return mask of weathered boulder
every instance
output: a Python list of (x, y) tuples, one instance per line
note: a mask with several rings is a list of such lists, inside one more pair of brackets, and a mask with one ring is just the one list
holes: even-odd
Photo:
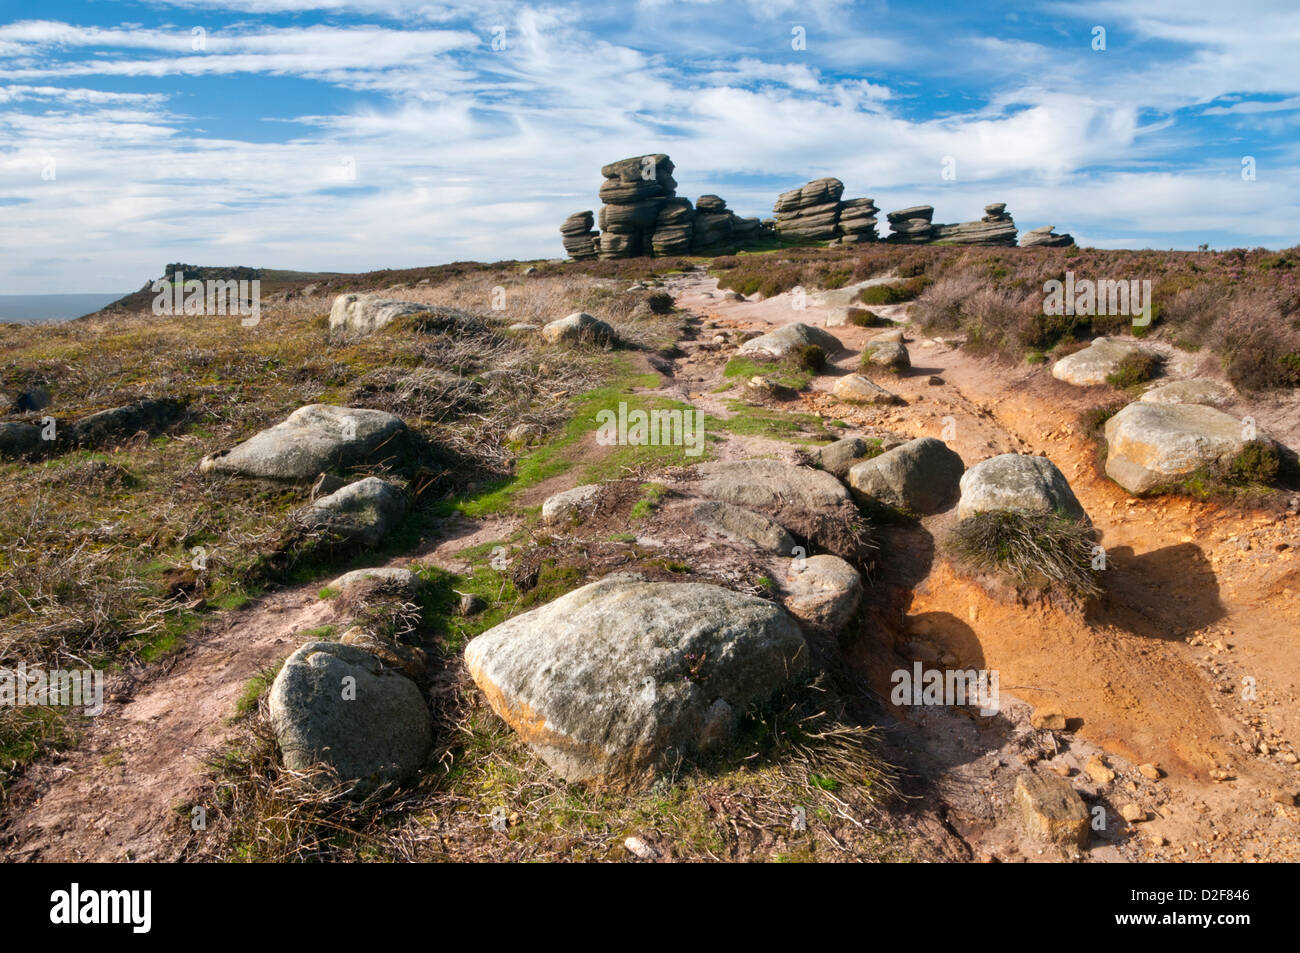
[(570, 257), (576, 260), (589, 260), (597, 257), (599, 233), (593, 230), (595, 219), (591, 209), (571, 214), (561, 225), (562, 244)]
[(386, 298), (377, 294), (348, 293), (336, 296), (331, 311), (329, 325), (331, 335), (348, 336), (359, 336), (375, 331), (401, 316), (426, 312), (430, 310), (429, 305)]
[(1008, 453), (989, 458), (971, 467), (960, 479), (961, 496), (958, 507), (958, 519), (965, 519), (978, 513), (989, 511), (1009, 511), (1027, 514), (1055, 514), (1075, 520), (1088, 520), (1086, 514), (1060, 470), (1046, 457)]
[(818, 449), (812, 454), (814, 462), (822, 469), (842, 479), (847, 475), (849, 469), (856, 463), (874, 452), (877, 448), (861, 437), (854, 436), (843, 438)]
[(865, 346), (862, 355), (864, 364), (886, 368), (896, 372), (900, 372), (911, 367), (910, 354), (905, 344), (900, 341), (881, 340), (877, 339)]
[(832, 393), (837, 397), (847, 402), (880, 405), (890, 405), (903, 403), (899, 397), (883, 388), (863, 375), (854, 373), (840, 378), (832, 388)]
[(409, 569), (398, 567), (377, 567), (349, 571), (328, 583), (328, 588), (336, 592), (342, 592), (355, 586), (365, 586), (396, 591), (408, 594), (415, 592), (419, 586), (420, 578)]
[(1109, 376), (1117, 371), (1124, 359), (1134, 354), (1155, 353), (1135, 342), (1107, 337), (1098, 337), (1086, 348), (1063, 357), (1053, 365), (1052, 374), (1056, 379), (1079, 386), (1092, 386), (1105, 384)]
[(1210, 378), (1195, 378), (1159, 384), (1146, 391), (1140, 398), (1141, 402), (1168, 404), (1195, 404), (1211, 406), (1221, 406), (1232, 401), (1236, 395), (1234, 390), (1229, 384)]
[(892, 243), (923, 243), (929, 241), (932, 229), (931, 221), (934, 211), (933, 206), (916, 206), (888, 213), (887, 217), (891, 231), (885, 240)]
[(376, 477), (369, 477), (352, 483), (293, 512), (294, 521), (306, 531), (323, 533), (329, 536), (371, 547), (377, 546), (400, 522), (406, 511), (405, 495), (396, 487)]
[(0, 459), (8, 459), (38, 455), (47, 449), (48, 443), (42, 440), (42, 428), (36, 425), (19, 422), (0, 422)]
[(705, 463), (693, 468), (699, 479), (693, 489), (701, 497), (720, 500), (742, 506), (765, 508), (786, 505), (808, 510), (834, 507), (849, 499), (848, 491), (835, 477), (826, 472), (767, 459), (748, 459)]
[(743, 343), (739, 349), (740, 353), (749, 354), (764, 352), (778, 358), (786, 356), (796, 349), (808, 345), (817, 345), (828, 355), (842, 349), (839, 339), (825, 330), (797, 322), (781, 326), (773, 331), (751, 339)]
[(922, 515), (940, 511), (957, 499), (964, 466), (959, 456), (938, 439), (926, 437), (910, 441), (875, 457), (856, 464), (848, 470), (848, 482), (855, 494), (869, 500)]
[(826, 554), (792, 560), (783, 583), (784, 596), (783, 601), (787, 611), (804, 622), (835, 629), (845, 624), (857, 610), (863, 594), (860, 574), (851, 564), (837, 556)]
[(146, 399), (124, 406), (101, 411), (77, 420), (68, 427), (65, 435), (68, 441), (76, 446), (99, 447), (120, 441), (141, 432), (152, 435), (159, 432), (180, 418), (184, 411), (183, 403), (173, 399)]
[(550, 496), (542, 503), (541, 514), (543, 522), (548, 525), (554, 525), (571, 522), (580, 518), (584, 512), (591, 509), (601, 490), (599, 483), (575, 487)]
[(1054, 234), (1054, 225), (1049, 225), (1033, 229), (1023, 235), (1020, 240), (1020, 247), (1066, 247), (1076, 244), (1071, 234)]
[(575, 312), (567, 316), (550, 322), (543, 326), (541, 330), (542, 335), (549, 343), (574, 342), (591, 342), (604, 345), (612, 342), (616, 336), (613, 328), (607, 323), (584, 312)]
[(269, 697), (269, 717), (287, 767), (301, 772), (317, 762), (325, 762), (345, 781), (387, 782), (404, 780), (416, 774), (433, 744), (431, 717), (421, 692), (409, 678), (384, 666), (376, 657), (359, 647), (326, 642), (309, 642), (290, 655), (273, 683)]
[(1104, 431), (1107, 444), (1106, 474), (1131, 493), (1144, 493), (1188, 475), (1200, 468), (1226, 463), (1243, 450), (1248, 438), (1247, 430), (1239, 419), (1214, 408), (1195, 404), (1171, 404), (1136, 402), (1128, 405), (1108, 420)]
[(692, 517), (700, 524), (722, 535), (751, 544), (758, 550), (788, 556), (794, 550), (795, 540), (786, 529), (767, 517), (744, 508), (719, 500), (705, 500), (695, 504), (691, 511)]
[(514, 617), (471, 640), (464, 653), (466, 667), (494, 710), (564, 779), (577, 781), (601, 778), (635, 783), (684, 756), (716, 749), (731, 739), (738, 716), (751, 704), (765, 699), (783, 686), (807, 664), (807, 647), (794, 621), (772, 602), (707, 584), (651, 582), (632, 574), (616, 574), (577, 589), (545, 606)]
[(395, 415), (376, 410), (313, 404), (298, 409), (281, 423), (259, 433), (230, 449), (206, 456), (200, 463), (201, 471), (264, 479), (297, 481), (314, 479), (322, 472), (350, 467), (364, 462), (375, 462), (395, 452), (398, 437), (407, 431), (404, 422)]

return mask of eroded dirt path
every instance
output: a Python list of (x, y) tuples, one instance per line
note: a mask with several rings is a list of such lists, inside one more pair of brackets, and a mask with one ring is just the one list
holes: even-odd
[[(1016, 598), (962, 577), (942, 558), (942, 540), (955, 518), (952, 512), (928, 518), (917, 529), (891, 529), (876, 590), (876, 626), (857, 647), (857, 658), (883, 697), (892, 669), (915, 660), (1000, 670), (1002, 691), (1013, 698), (1001, 736), (982, 737), (939, 712), (899, 711), (919, 731), (909, 739), (926, 750), (913, 760), (951, 797), (955, 824), (979, 851), (1016, 854), (988, 805), (1009, 799), (1014, 773), (1039, 759), (1071, 772), (1076, 786), (1116, 815), (1126, 803), (1147, 811), (1140, 838), (1102, 837), (1093, 858), (1292, 859), (1300, 856), (1300, 812), (1288, 799), (1300, 780), (1300, 564), (1297, 514), (1240, 513), (1182, 498), (1136, 500), (1096, 470), (1094, 441), (1080, 431), (1079, 413), (1107, 397), (1057, 382), (1043, 369), (1009, 367), (970, 358), (950, 342), (909, 334), (912, 372), (883, 383), (907, 402), (903, 407), (863, 408), (842, 403), (828, 393), (837, 376), (855, 371), (862, 344), (880, 330), (836, 325), (836, 303), (811, 298), (797, 311), (787, 294), (761, 302), (736, 301), (716, 289), (716, 281), (696, 273), (673, 283), (679, 305), (703, 315), (705, 328), (765, 330), (794, 321), (829, 327), (847, 348), (789, 409), (848, 422), (855, 432), (940, 437), (970, 465), (998, 453), (1045, 454), (1061, 469), (1099, 530), (1107, 556), (1106, 595), (1082, 612)], [(1033, 705), (1059, 706), (1071, 719), (1070, 751), (1037, 751), (1026, 723)], [(1289, 403), (1229, 407), (1276, 424), (1281, 439), (1291, 438)], [(1100, 749), (1120, 776), (1111, 784), (1098, 784), (1082, 770), (1085, 759)], [(703, 393), (716, 384), (707, 357), (684, 371)], [(1134, 769), (1150, 762), (1164, 775), (1153, 783)], [(895, 305), (886, 316), (899, 320), (905, 309)]]

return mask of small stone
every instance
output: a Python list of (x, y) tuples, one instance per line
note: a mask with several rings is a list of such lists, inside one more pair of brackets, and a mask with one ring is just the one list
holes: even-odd
[(1021, 811), (1026, 828), (1031, 835), (1054, 844), (1082, 847), (1086, 845), (1089, 835), (1089, 814), (1082, 799), (1069, 783), (1060, 778), (1026, 772), (1017, 779), (1014, 798)]
[(634, 836), (628, 836), (624, 842), (624, 847), (637, 858), (644, 861), (652, 861), (657, 859), (661, 856), (656, 849), (638, 837)]
[(1130, 823), (1135, 823), (1146, 820), (1147, 816), (1146, 811), (1137, 805), (1132, 803), (1128, 803), (1121, 806), (1120, 813), (1124, 820)]
[(1161, 776), (1161, 772), (1158, 766), (1152, 763), (1146, 763), (1138, 766), (1139, 773), (1144, 777), (1150, 780), (1159, 780)]
[(1034, 729), (1052, 731), (1064, 731), (1066, 727), (1066, 717), (1058, 708), (1045, 706), (1034, 711), (1031, 719), (1031, 723)]
[(1111, 783), (1115, 778), (1115, 772), (1107, 767), (1099, 755), (1092, 755), (1085, 764), (1085, 770), (1095, 783), (1102, 785)]
[(459, 612), (461, 616), (468, 616), (476, 614), (482, 611), (486, 606), (486, 602), (478, 595), (471, 593), (460, 593)]
[(1270, 791), (1270, 800), (1276, 803), (1283, 805), (1290, 806), (1296, 804), (1296, 795), (1294, 792), (1275, 788)]

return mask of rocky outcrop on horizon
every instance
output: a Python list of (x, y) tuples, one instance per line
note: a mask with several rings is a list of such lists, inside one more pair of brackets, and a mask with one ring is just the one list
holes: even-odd
[[(713, 194), (701, 195), (694, 204), (677, 195), (673, 161), (665, 154), (653, 154), (622, 159), (602, 167), (601, 206), (598, 216), (587, 210), (570, 215), (560, 227), (565, 250), (573, 260), (614, 259), (643, 256), (665, 257), (692, 254), (725, 255), (772, 235), (793, 242), (825, 242), (845, 245), (884, 241), (895, 244), (950, 244), (1016, 247), (1018, 231), (1004, 201), (988, 204), (980, 221), (945, 224), (933, 222), (934, 206), (920, 205), (888, 213), (889, 234), (882, 239), (877, 230), (879, 210), (872, 198), (843, 199), (844, 183), (835, 177), (822, 177), (781, 193), (773, 205), (773, 219), (741, 218), (727, 208), (725, 199)], [(1029, 231), (1019, 243), (1022, 247), (1074, 245), (1070, 234), (1054, 235), (1054, 225)]]

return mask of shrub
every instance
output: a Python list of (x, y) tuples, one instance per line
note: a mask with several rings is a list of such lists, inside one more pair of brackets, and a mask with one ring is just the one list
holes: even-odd
[(876, 327), (893, 323), (876, 315), (867, 309), (851, 307), (847, 309), (846, 314), (848, 321), (855, 326), (864, 327)]
[(858, 300), (866, 304), (883, 305), (910, 301), (920, 295), (933, 281), (925, 275), (917, 275), (900, 283), (875, 285), (862, 289), (858, 295)]
[(1270, 441), (1256, 440), (1247, 443), (1242, 450), (1226, 465), (1226, 481), (1236, 485), (1269, 485), (1277, 479), (1281, 464), (1280, 456), (1276, 448)]
[(815, 372), (821, 370), (826, 363), (823, 349), (818, 344), (806, 344), (793, 348), (788, 357), (799, 370)]
[(1279, 296), (1270, 290), (1240, 293), (1230, 301), (1222, 317), (1217, 321), (1211, 338), (1222, 359), (1227, 377), (1237, 388), (1249, 391), (1300, 385), (1300, 360), (1295, 355), (1300, 352), (1300, 332), (1287, 322)]
[(674, 299), (670, 293), (662, 291), (657, 291), (650, 294), (646, 299), (646, 301), (652, 313), (657, 314), (668, 314), (672, 312), (674, 308)]
[(939, 279), (929, 286), (917, 299), (912, 312), (913, 319), (922, 327), (928, 330), (955, 330), (960, 329), (966, 301), (985, 285), (973, 275), (964, 273)]
[(1150, 380), (1154, 376), (1162, 361), (1161, 356), (1145, 352), (1135, 352), (1122, 358), (1115, 371), (1106, 376), (1107, 383), (1114, 387), (1121, 389), (1132, 387)]
[(1081, 596), (1096, 595), (1101, 592), (1092, 565), (1095, 531), (1088, 524), (1052, 514), (1029, 514), (1007, 511), (991, 511), (977, 514), (960, 522), (949, 536), (949, 548), (962, 563), (978, 571), (994, 571), (1007, 574), (1020, 583), (1034, 585), (1058, 585), (1072, 594)]

